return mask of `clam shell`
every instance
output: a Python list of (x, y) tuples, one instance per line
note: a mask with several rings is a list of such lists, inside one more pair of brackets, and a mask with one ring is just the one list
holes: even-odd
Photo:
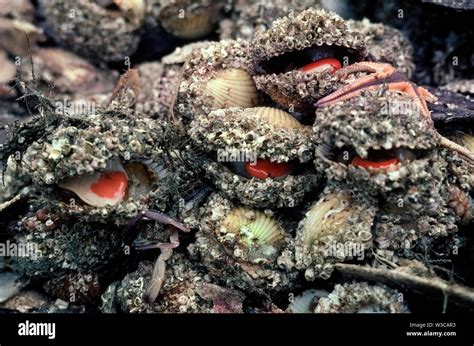
[[(58, 186), (64, 189), (74, 192), (81, 200), (89, 205), (96, 207), (104, 207), (109, 205), (112, 206), (118, 204), (124, 200), (125, 195), (117, 194), (112, 198), (103, 198), (94, 193), (91, 188), (93, 184), (96, 184), (105, 172), (93, 172), (94, 173), (88, 173), (78, 176), (74, 176), (66, 179), (58, 183)], [(118, 160), (109, 162), (106, 172), (117, 171), (123, 172), (126, 176), (127, 174), (124, 168)]]
[(305, 127), (299, 121), (290, 114), (280, 109), (275, 108), (271, 107), (257, 107), (252, 109), (256, 110), (255, 111), (255, 115), (269, 124), (276, 128), (295, 129), (302, 129)]
[(207, 35), (213, 30), (215, 22), (211, 13), (202, 11), (202, 12), (195, 14), (187, 14), (185, 18), (181, 18), (174, 16), (173, 18), (169, 18), (162, 20), (162, 24), (165, 29), (172, 34), (180, 38), (185, 39), (191, 40), (201, 38)]
[(205, 89), (205, 93), (213, 99), (211, 107), (213, 109), (217, 109), (233, 107), (251, 108), (257, 104), (257, 90), (252, 78), (245, 70), (239, 69), (227, 69), (219, 71), (215, 77), (207, 82)]
[(468, 134), (464, 134), (462, 137), (462, 141), (465, 146), (472, 152), (474, 152), (474, 136)]
[(347, 193), (341, 192), (337, 192), (328, 195), (314, 204), (307, 213), (301, 232), (301, 238), (304, 245), (309, 246), (313, 244), (315, 240), (321, 237), (321, 236), (335, 232), (346, 222), (351, 215), (353, 211), (350, 205), (351, 203), (351, 198)]
[(239, 207), (231, 210), (224, 220), (221, 225), (230, 231), (241, 236), (250, 246), (254, 245), (261, 246), (269, 245), (274, 246), (281, 244), (285, 236), (284, 230), (277, 221), (270, 217), (259, 211)]

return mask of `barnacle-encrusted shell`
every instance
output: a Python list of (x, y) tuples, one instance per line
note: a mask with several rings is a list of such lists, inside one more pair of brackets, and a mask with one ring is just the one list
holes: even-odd
[[(192, 121), (188, 132), (196, 147), (210, 153), (217, 153), (217, 162), (213, 160), (203, 164), (204, 171), (214, 182), (218, 188), (231, 198), (237, 199), (246, 205), (258, 207), (269, 207), (294, 206), (300, 203), (306, 194), (316, 187), (322, 177), (315, 171), (304, 171), (291, 174), (282, 179), (249, 179), (233, 172), (225, 165), (232, 164), (240, 160), (232, 158), (236, 155), (246, 154), (254, 158), (269, 159), (276, 162), (288, 162), (296, 168), (300, 163), (310, 160), (313, 150), (305, 127), (290, 119), (291, 115), (274, 109), (266, 115), (269, 109), (255, 108), (242, 109), (238, 108), (231, 108), (223, 110), (217, 110), (205, 115), (199, 115)], [(290, 127), (282, 127), (280, 118), (290, 123)], [(271, 116), (272, 112), (277, 114), (277, 121)]]
[(259, 158), (269, 158), (276, 161), (285, 162), (295, 159), (305, 162), (311, 159), (314, 146), (309, 140), (309, 134), (306, 127), (300, 124), (292, 115), (277, 109), (265, 107), (247, 108), (248, 109), (232, 108), (213, 111), (207, 115), (197, 116), (192, 122), (188, 133), (197, 146), (211, 152), (220, 150), (225, 151), (240, 150), (255, 154)]
[(29, 173), (35, 182), (41, 184), (52, 184), (56, 183), (64, 178), (105, 169), (109, 161), (113, 158), (120, 158), (126, 161), (132, 161), (157, 156), (162, 151), (157, 146), (163, 133), (163, 127), (157, 122), (148, 118), (139, 119), (117, 118), (105, 118), (91, 115), (83, 118), (90, 125), (85, 128), (78, 126), (60, 126), (56, 131), (45, 138), (32, 144), (25, 153), (25, 157), (30, 163)]
[(199, 41), (195, 42), (189, 43), (183, 46), (177, 47), (174, 51), (167, 55), (161, 58), (161, 62), (166, 65), (183, 64), (191, 53), (195, 50), (205, 48), (216, 43), (211, 41)]
[(323, 278), (328, 278), (332, 271), (331, 263), (364, 256), (365, 250), (370, 247), (372, 238), (371, 229), (376, 210), (371, 199), (367, 197), (351, 195), (349, 191), (338, 190), (326, 194), (310, 207), (304, 219), (300, 222), (295, 239), (295, 256), (297, 268), (306, 270), (306, 277), (310, 280), (314, 279), (314, 275)]
[(317, 109), (314, 130), (320, 143), (330, 144), (340, 148), (346, 145), (351, 145), (361, 157), (366, 157), (369, 149), (390, 149), (398, 147), (406, 147), (412, 149), (429, 149), (436, 146), (436, 136), (434, 132), (423, 118), (421, 111), (408, 95), (387, 91), (380, 96), (380, 92), (366, 92), (343, 102), (339, 102), (333, 105)]
[[(401, 258), (413, 258), (420, 255), (420, 248), (423, 255), (428, 259), (432, 256), (449, 256), (453, 246), (460, 246), (461, 240), (456, 236), (457, 228), (455, 224), (456, 218), (453, 211), (450, 212), (446, 206), (440, 206), (438, 201), (424, 210), (416, 206), (412, 210), (410, 204), (403, 208), (404, 215), (392, 209), (392, 213), (386, 213), (391, 210), (384, 206), (384, 214), (377, 223), (374, 230), (374, 249), (377, 254), (394, 263), (399, 263)], [(432, 200), (440, 200), (441, 197), (433, 194)], [(437, 237), (441, 239), (436, 243)], [(394, 195), (394, 199), (399, 197)], [(398, 201), (403, 200), (398, 198)]]
[(142, 114), (151, 118), (166, 119), (169, 113), (173, 99), (173, 95), (179, 82), (180, 70), (180, 65), (168, 65), (166, 66), (161, 63), (155, 62), (148, 62), (138, 65), (138, 71), (141, 85), (150, 87), (142, 88), (135, 104), (135, 110), (138, 114)]
[(310, 106), (320, 98), (334, 90), (341, 85), (334, 74), (330, 73), (304, 73), (298, 70), (295, 70), (284, 73), (276, 74), (266, 74), (254, 76), (255, 85), (258, 90), (270, 96), (272, 100), (285, 107), (300, 111), (305, 111), (312, 108)]
[[(101, 109), (98, 115), (88, 115), (75, 124), (66, 123), (46, 133), (43, 138), (33, 143), (26, 151), (24, 157), (29, 163), (28, 174), (39, 191), (37, 198), (31, 200), (32, 205), (39, 207), (48, 206), (52, 209), (59, 208), (62, 213), (76, 216), (84, 220), (99, 220), (103, 222), (109, 221), (108, 217), (113, 218), (115, 223), (120, 223), (140, 211), (148, 208), (150, 203), (155, 203), (164, 209), (172, 195), (179, 197), (173, 181), (180, 185), (179, 166), (172, 165), (170, 161), (174, 159), (163, 156), (162, 141), (166, 141), (164, 133), (163, 122), (146, 118), (102, 117)], [(68, 198), (61, 193), (56, 195), (55, 189), (67, 179), (81, 183), (81, 177), (88, 174), (106, 171), (111, 160), (117, 160), (130, 169), (128, 173), (128, 187), (127, 194), (122, 202), (114, 205), (100, 206), (89, 205), (81, 203), (80, 198)], [(161, 172), (151, 172), (156, 165), (171, 168), (174, 173), (172, 178), (159, 179), (153, 178)], [(133, 168), (133, 162), (142, 165), (141, 169), (149, 168), (151, 180), (144, 181), (143, 176), (144, 172)], [(189, 177), (184, 180), (189, 182)]]
[(68, 222), (68, 220), (46, 209), (45, 208), (23, 218), (21, 225), (15, 231), (14, 241), (18, 244), (27, 244), (32, 252), (27, 256), (13, 256), (7, 263), (8, 267), (26, 277), (36, 276), (41, 277), (57, 277), (70, 271), (100, 271), (112, 262), (123, 255), (123, 245), (127, 235), (111, 223), (107, 225), (83, 222)]
[(209, 270), (212, 276), (224, 282), (229, 286), (242, 288), (250, 291), (263, 293), (265, 289), (271, 288), (275, 290), (279, 290), (289, 285), (290, 280), (294, 279), (296, 272), (287, 272), (279, 269), (277, 259), (289, 238), (285, 234), (283, 227), (274, 218), (270, 210), (260, 211), (247, 209), (233, 203), (216, 192), (215, 194), (211, 195), (200, 213), (199, 231), (196, 236), (197, 241), (188, 248), (193, 257), (199, 256), (200, 260)]
[(212, 100), (211, 109), (217, 109), (233, 107), (240, 107), (245, 108), (254, 106), (257, 102), (257, 90), (251, 76), (245, 70), (239, 69), (225, 69), (227, 70), (218, 71), (215, 77), (208, 81), (206, 85), (205, 94)]
[(392, 313), (408, 313), (409, 310), (399, 291), (380, 284), (371, 285), (366, 282), (351, 282), (353, 283), (337, 284), (332, 292), (326, 297), (320, 298), (314, 312), (317, 313), (373, 313), (377, 312)]
[(289, 175), (282, 179), (249, 179), (233, 172), (221, 163), (215, 162), (207, 162), (202, 167), (205, 171), (206, 175), (210, 178), (218, 189), (229, 198), (237, 200), (245, 205), (259, 208), (266, 207), (276, 208), (285, 207), (294, 207), (302, 203), (304, 198), (318, 187), (322, 180), (321, 174), (312, 171), (298, 175)]
[(315, 45), (322, 46), (344, 47), (348, 54), (347, 59), (356, 60), (361, 58), (364, 54), (364, 42), (358, 33), (349, 29), (345, 21), (334, 13), (311, 8), (297, 14), (291, 13), (286, 17), (274, 21), (270, 29), (262, 32), (257, 32), (251, 43), (251, 61), (252, 75), (257, 74), (254, 78), (258, 90), (267, 94), (275, 101), (286, 107), (301, 110), (311, 107), (314, 102), (339, 86), (336, 76), (329, 71), (316, 73), (305, 73), (297, 69), (284, 73), (262, 73), (263, 62), (289, 52), (299, 51)]
[[(314, 139), (324, 147), (317, 150), (317, 158), (314, 163), (321, 169), (326, 166), (326, 172), (331, 179), (348, 182), (355, 188), (375, 194), (381, 191), (390, 191), (402, 187), (407, 191), (407, 186), (416, 186), (418, 193), (429, 193), (443, 178), (446, 167), (446, 162), (440, 159), (436, 149), (436, 135), (433, 130), (424, 119), (419, 108), (408, 96), (388, 91), (382, 94), (375, 92), (364, 92), (359, 96), (317, 110), (315, 124), (313, 128), (315, 135)], [(360, 167), (335, 161), (329, 153), (332, 149), (350, 147), (361, 157), (366, 158), (370, 149), (381, 150), (388, 150), (398, 148), (406, 148), (415, 152), (420, 150), (424, 155), (412, 161), (400, 163), (397, 169), (385, 171), (373, 171)]]

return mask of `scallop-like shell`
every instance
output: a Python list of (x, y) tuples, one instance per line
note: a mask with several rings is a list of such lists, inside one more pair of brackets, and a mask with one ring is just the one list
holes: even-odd
[(205, 89), (205, 93), (213, 99), (211, 107), (213, 109), (217, 109), (235, 107), (249, 108), (255, 106), (257, 103), (257, 90), (252, 78), (245, 70), (233, 68), (219, 71), (215, 77), (207, 82)]
[(284, 239), (285, 234), (283, 229), (277, 221), (270, 217), (259, 211), (247, 209), (242, 207), (238, 207), (231, 210), (222, 223), (221, 226), (226, 228), (227, 230), (240, 236), (250, 247), (254, 246), (266, 246), (264, 245), (276, 246), (280, 245)]
[(352, 215), (353, 211), (350, 205), (351, 203), (351, 199), (350, 195), (344, 192), (336, 192), (326, 196), (313, 205), (307, 213), (301, 232), (301, 238), (304, 245), (309, 246), (313, 244), (315, 240), (323, 236), (337, 231), (343, 224), (347, 222), (348, 218)]
[(201, 11), (200, 13), (194, 14), (188, 14), (183, 18), (175, 17), (162, 20), (162, 24), (165, 29), (172, 34), (180, 38), (185, 39), (192, 40), (204, 37), (212, 31), (215, 25), (214, 19), (212, 14), (208, 12)]
[(297, 119), (290, 114), (280, 109), (275, 108), (271, 107), (257, 107), (252, 109), (256, 110), (255, 111), (255, 115), (266, 122), (272, 126), (276, 128), (291, 129), (302, 129), (305, 127)]

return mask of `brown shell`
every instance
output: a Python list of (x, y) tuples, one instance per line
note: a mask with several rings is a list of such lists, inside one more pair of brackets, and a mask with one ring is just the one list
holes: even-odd
[(270, 107), (254, 107), (255, 113), (258, 117), (266, 122), (276, 128), (295, 129), (302, 129), (305, 127), (297, 119), (290, 114), (282, 110), (276, 108)]

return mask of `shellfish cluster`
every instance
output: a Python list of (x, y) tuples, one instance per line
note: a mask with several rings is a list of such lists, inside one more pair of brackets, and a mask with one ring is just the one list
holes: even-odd
[[(369, 275), (342, 276), (347, 265), (387, 273), (400, 272), (444, 281), (446, 269), (462, 247), (469, 246), (474, 216), (473, 132), (465, 128), (461, 137), (456, 126), (434, 127), (426, 101), (434, 102), (435, 96), (409, 81), (415, 69), (410, 41), (397, 29), (365, 20), (346, 19), (327, 9), (324, 1), (292, 1), (122, 0), (38, 1), (34, 6), (27, 0), (0, 9), (0, 61), (5, 67), (0, 74), (0, 121), (6, 124), (0, 133), (2, 176), (0, 192), (0, 243), (27, 247), (26, 255), (11, 254), (0, 257), (0, 275), (20, 281), (25, 288), (0, 301), (0, 306), (21, 311), (91, 311), (139, 313), (170, 312), (274, 312), (303, 313), (410, 312), (412, 296), (403, 284), (389, 283)], [(370, 71), (356, 69), (346, 74), (341, 72), (366, 63), (391, 65), (397, 72), (370, 80)], [(20, 294), (41, 296), (41, 304), (14, 307)], [(13, 38), (26, 31), (28, 42)]]

